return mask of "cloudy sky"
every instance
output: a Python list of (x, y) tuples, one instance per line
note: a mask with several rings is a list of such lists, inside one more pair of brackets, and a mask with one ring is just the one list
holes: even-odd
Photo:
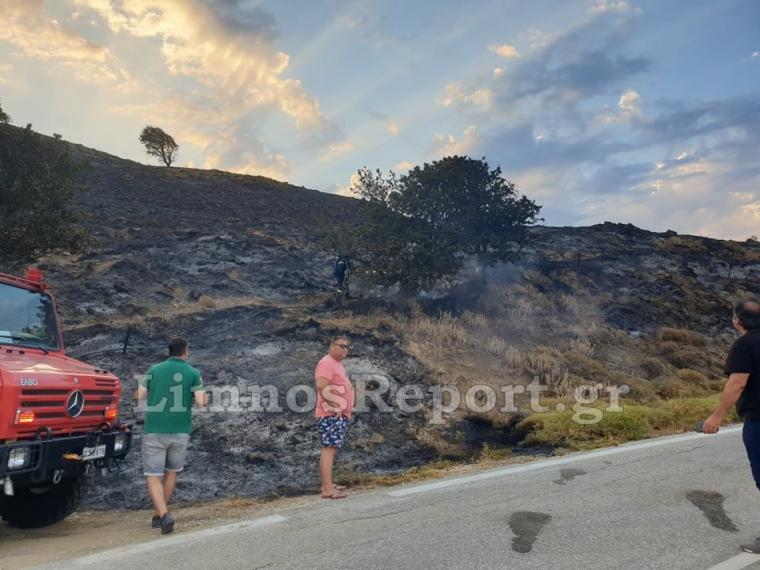
[(474, 1), (200, 0), (0, 0), (0, 101), (16, 125), (32, 122), (36, 130), (142, 162), (150, 162), (136, 139), (145, 123), (159, 125), (180, 143), (179, 165), (264, 175), (329, 192), (346, 193), (353, 173), (361, 166), (399, 171), (455, 153), (484, 158), (517, 184), (520, 191), (544, 205), (543, 216), (550, 225), (583, 225), (604, 221), (630, 222), (645, 228), (741, 239), (760, 234), (760, 2), (756, 0), (489, 0)]

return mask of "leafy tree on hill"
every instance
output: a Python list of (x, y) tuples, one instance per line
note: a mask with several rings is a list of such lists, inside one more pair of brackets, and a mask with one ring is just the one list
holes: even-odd
[(0, 259), (8, 263), (29, 261), (47, 253), (58, 251), (81, 251), (89, 242), (89, 238), (80, 225), (80, 216), (72, 209), (72, 203), (77, 194), (84, 189), (80, 181), (81, 169), (73, 161), (67, 143), (42, 136), (32, 130), (30, 126), (23, 129), (0, 123), (0, 242), (4, 245), (0, 251)]
[(178, 146), (173, 137), (158, 127), (148, 125), (144, 127), (140, 135), (139, 140), (146, 148), (147, 154), (159, 158), (168, 168), (175, 161), (179, 146)]
[(518, 196), (515, 185), (503, 178), (500, 168), (491, 170), (485, 159), (478, 160), (461, 156), (451, 156), (413, 169), (398, 179), (392, 172), (385, 178), (379, 170), (360, 169), (354, 190), (365, 202), (365, 219), (356, 232), (357, 247), (365, 276), (372, 282), (384, 285), (399, 283), (405, 290), (414, 291), (429, 287), (439, 280), (455, 278), (466, 256), (475, 256), (483, 266), (516, 259), (526, 235), (527, 228), (538, 221), (539, 205), (524, 196)]

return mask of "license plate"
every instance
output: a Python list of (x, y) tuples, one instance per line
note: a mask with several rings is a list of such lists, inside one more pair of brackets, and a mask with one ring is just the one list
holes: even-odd
[(106, 445), (105, 444), (92, 447), (84, 447), (82, 453), (81, 457), (82, 461), (86, 461), (104, 458), (106, 454)]

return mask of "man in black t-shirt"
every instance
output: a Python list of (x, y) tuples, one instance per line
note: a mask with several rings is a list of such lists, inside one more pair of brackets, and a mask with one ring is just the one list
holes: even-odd
[[(719, 403), (712, 415), (704, 423), (704, 432), (709, 434), (717, 432), (723, 419), (731, 407), (736, 404), (738, 414), (744, 422), (743, 431), (743, 440), (756, 486), (760, 489), (760, 302), (756, 299), (747, 299), (740, 302), (734, 307), (733, 326), (741, 335), (732, 346), (727, 357), (724, 373), (728, 376), (728, 380), (722, 392)], [(760, 537), (752, 543), (742, 545), (743, 551), (760, 554)]]

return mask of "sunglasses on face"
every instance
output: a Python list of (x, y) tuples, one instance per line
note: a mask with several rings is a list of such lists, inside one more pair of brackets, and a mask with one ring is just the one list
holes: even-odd
[(335, 346), (339, 347), (337, 348), (346, 349), (346, 351), (349, 347), (349, 345), (347, 344), (337, 344), (336, 342)]

